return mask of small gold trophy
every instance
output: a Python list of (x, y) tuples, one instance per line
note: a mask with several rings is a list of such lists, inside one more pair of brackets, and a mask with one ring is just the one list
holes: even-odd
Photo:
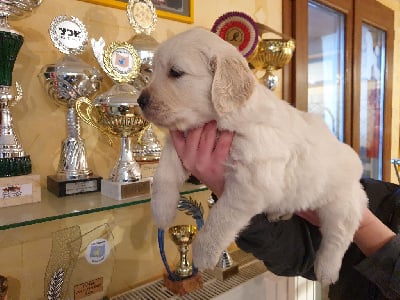
[(134, 47), (126, 42), (113, 42), (104, 50), (100, 47), (96, 48), (95, 55), (104, 70), (107, 74), (115, 83), (108, 91), (97, 96), (93, 102), (87, 98), (83, 97), (79, 98), (76, 103), (76, 109), (80, 117), (88, 124), (97, 128), (103, 133), (108, 136), (111, 134), (120, 138), (121, 145), (119, 157), (108, 179), (103, 179), (101, 183), (101, 193), (111, 198), (119, 200), (134, 196), (150, 193), (150, 181), (147, 179), (142, 179), (140, 167), (135, 160), (132, 152), (131, 139), (136, 137), (149, 123), (142, 117), (137, 100), (140, 93), (135, 87), (129, 84), (133, 79), (137, 77), (140, 69), (141, 61)]
[(169, 236), (172, 241), (177, 245), (180, 255), (180, 259), (174, 272), (181, 278), (185, 278), (191, 276), (193, 273), (193, 268), (188, 259), (189, 246), (193, 241), (194, 238), (197, 233), (197, 227), (193, 225), (177, 225), (169, 228)]
[(202, 280), (199, 274), (194, 272), (192, 264), (188, 260), (189, 245), (192, 243), (194, 238), (197, 233), (197, 227), (193, 225), (177, 225), (172, 227), (168, 230), (170, 239), (175, 243), (178, 249), (180, 256), (179, 261), (173, 273), (180, 280), (175, 280), (171, 279), (168, 275), (164, 274), (164, 283), (167, 288), (176, 294), (181, 296), (188, 293), (198, 289), (202, 286)]
[(170, 239), (174, 242), (178, 249), (180, 256), (179, 262), (178, 263), (173, 271), (170, 268), (164, 250), (164, 230), (158, 228), (158, 243), (161, 257), (166, 270), (168, 274), (164, 274), (164, 285), (172, 292), (181, 296), (194, 291), (202, 287), (202, 278), (198, 271), (198, 269), (189, 262), (188, 257), (189, 247), (196, 235), (198, 229), (201, 229), (204, 223), (203, 216), (203, 208), (201, 204), (189, 197), (189, 198), (182, 196), (179, 201), (177, 207), (178, 211), (184, 211), (186, 215), (189, 215), (196, 220), (196, 226), (192, 225), (177, 225), (169, 228), (168, 232)]

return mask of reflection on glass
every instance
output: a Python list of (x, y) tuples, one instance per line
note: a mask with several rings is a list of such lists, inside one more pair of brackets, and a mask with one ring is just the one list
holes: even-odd
[(308, 1), (308, 14), (309, 18), (308, 25), (308, 52), (308, 111), (321, 115), (330, 129), (339, 139), (343, 141), (344, 131), (344, 52), (345, 42), (344, 38), (345, 16), (339, 12), (322, 5), (318, 4), (313, 1)]
[(360, 92), (360, 154), (364, 167), (364, 176), (382, 180), (382, 164), (383, 142), (383, 130), (384, 86), (385, 64), (385, 42), (386, 36), (385, 32), (367, 24), (362, 24), (362, 42), (361, 65)]

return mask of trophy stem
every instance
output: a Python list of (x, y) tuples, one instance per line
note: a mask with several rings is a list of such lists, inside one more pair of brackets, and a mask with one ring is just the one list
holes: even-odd
[(60, 154), (60, 158), (57, 173), (58, 178), (64, 178), (70, 180), (72, 179), (85, 178), (91, 175), (92, 171), (88, 167), (88, 163), (87, 163), (85, 146), (84, 141), (80, 136), (80, 124), (74, 107), (69, 107), (67, 113), (66, 122), (67, 120), (67, 126), (68, 136), (62, 143), (62, 149)]
[(14, 131), (13, 124), (13, 119), (10, 111), (8, 107), (8, 102), (12, 97), (9, 91), (10, 87), (6, 86), (0, 86), (0, 116), (1, 114), (0, 122), (0, 158), (15, 157), (21, 157), (25, 156), (24, 151)]
[(120, 156), (112, 171), (110, 178), (112, 182), (135, 182), (141, 180), (141, 173), (139, 164), (134, 159), (131, 145), (131, 141), (130, 137), (124, 135), (121, 138)]
[(192, 275), (193, 269), (190, 263), (189, 263), (187, 254), (189, 250), (188, 246), (187, 244), (183, 244), (179, 246), (180, 260), (175, 271), (178, 276), (182, 278), (188, 277)]

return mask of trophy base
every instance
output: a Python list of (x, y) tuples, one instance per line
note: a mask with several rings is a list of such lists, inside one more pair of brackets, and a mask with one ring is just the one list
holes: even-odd
[(11, 177), (0, 178), (0, 208), (4, 207), (13, 206), (24, 204), (40, 202), (41, 198), (40, 175), (31, 175), (23, 175), (19, 176)]
[(153, 177), (156, 169), (158, 165), (159, 161), (142, 161), (138, 162), (139, 165), (140, 166), (142, 178), (144, 178)]
[(31, 173), (32, 171), (32, 166), (31, 162), (30, 157), (29, 155), (26, 156), (18, 157), (0, 158), (0, 177), (7, 177), (14, 176), (27, 175)]
[(193, 276), (178, 281), (174, 281), (169, 278), (167, 274), (164, 274), (164, 286), (169, 289), (169, 290), (175, 294), (182, 296), (186, 294), (196, 290), (202, 287), (203, 286), (202, 281), (202, 279), (199, 273), (195, 274), (197, 275), (191, 275)]
[(151, 179), (145, 178), (135, 182), (118, 183), (120, 182), (113, 182), (109, 180), (101, 180), (101, 194), (116, 200), (121, 200), (132, 197), (148, 194), (150, 194), (151, 189)]
[(212, 272), (215, 277), (220, 280), (223, 281), (239, 273), (239, 266), (237, 263), (233, 263), (232, 266), (225, 268), (217, 267), (216, 266)]
[(61, 178), (56, 175), (48, 175), (47, 178), (47, 189), (58, 197), (61, 197), (85, 193), (96, 192), (100, 191), (101, 187), (101, 181), (102, 177), (92, 175), (85, 178), (73, 179), (69, 179)]

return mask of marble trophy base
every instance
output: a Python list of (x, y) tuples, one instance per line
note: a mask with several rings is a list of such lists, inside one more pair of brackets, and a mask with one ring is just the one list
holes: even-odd
[(234, 262), (231, 266), (223, 268), (216, 266), (212, 272), (215, 277), (220, 280), (223, 281), (239, 273), (239, 266), (238, 264)]
[(101, 180), (101, 194), (116, 200), (121, 200), (132, 197), (149, 194), (151, 193), (151, 178), (144, 178), (140, 180), (135, 182), (126, 182), (124, 183), (114, 182), (110, 180)]
[(153, 177), (159, 162), (158, 160), (156, 161), (142, 161), (138, 162), (138, 163), (140, 167), (142, 178), (144, 178)]
[(199, 273), (195, 274), (197, 275), (191, 275), (193, 276), (178, 281), (174, 281), (169, 278), (167, 274), (164, 274), (164, 283), (165, 287), (175, 294), (182, 296), (186, 294), (194, 291), (202, 287), (203, 286), (202, 279)]
[(101, 187), (101, 183), (102, 177), (97, 176), (95, 175), (91, 175), (83, 178), (73, 179), (68, 179), (55, 175), (48, 175), (47, 178), (47, 189), (58, 197), (70, 196), (71, 195), (87, 193), (100, 191)]
[(40, 175), (28, 174), (30, 175), (24, 175), (8, 177), (0, 178), (0, 208), (4, 207), (13, 206), (24, 204), (40, 202), (41, 200), (41, 196)]

